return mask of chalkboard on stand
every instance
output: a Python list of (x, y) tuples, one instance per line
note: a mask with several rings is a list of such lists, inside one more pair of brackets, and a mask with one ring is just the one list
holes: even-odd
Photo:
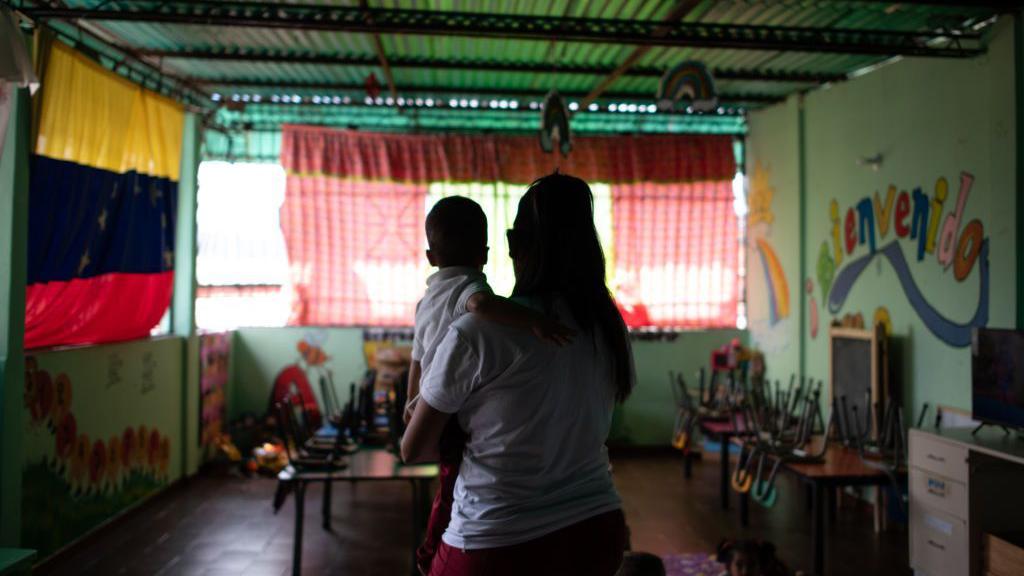
[(830, 330), (830, 368), (829, 403), (835, 397), (838, 409), (842, 411), (845, 397), (845, 419), (849, 420), (846, 424), (851, 432), (857, 431), (852, 415), (858, 416), (861, 431), (869, 434), (872, 439), (876, 438), (884, 404), (893, 392), (890, 388), (888, 380), (888, 365), (887, 342), (883, 326), (870, 330), (833, 326)]

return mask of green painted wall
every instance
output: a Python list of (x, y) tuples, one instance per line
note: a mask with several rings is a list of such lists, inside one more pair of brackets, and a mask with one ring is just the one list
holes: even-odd
[(747, 337), (746, 331), (734, 330), (703, 331), (681, 332), (674, 341), (643, 341), (633, 340), (632, 344), (637, 376), (637, 384), (632, 395), (618, 411), (612, 433), (612, 441), (635, 445), (666, 445), (671, 441), (676, 411), (675, 403), (668, 377), (669, 370), (684, 374), (688, 386), (695, 390), (698, 385), (696, 374), (699, 369), (709, 365), (711, 351), (738, 337), (746, 345)]
[[(861, 314), (870, 327), (877, 309), (884, 306), (891, 316), (897, 380), (904, 386), (907, 405), (915, 415), (925, 401), (970, 409), (970, 349), (950, 346), (931, 332), (911, 305), (889, 261), (877, 255), (854, 284), (843, 307), (834, 315), (828, 312), (817, 272), (822, 244), (833, 250), (830, 201), (837, 200), (841, 220), (849, 208), (878, 192), (883, 208), (889, 185), (911, 193), (918, 186), (930, 201), (935, 196), (936, 182), (943, 177), (949, 185), (938, 228), (956, 205), (962, 171), (975, 178), (958, 230), (978, 218), (990, 245), (989, 327), (1013, 327), (1016, 315), (1016, 132), (1012, 21), (1005, 19), (997, 24), (987, 55), (971, 60), (904, 59), (862, 77), (808, 94), (805, 103), (807, 241), (804, 246), (806, 271), (814, 283), (814, 303), (804, 294), (809, 311), (816, 306), (820, 315), (817, 338), (810, 335), (811, 313), (800, 331), (807, 345), (806, 373), (825, 380), (828, 368), (827, 323), (845, 314)], [(952, 269), (942, 268), (934, 252), (917, 261), (917, 240), (897, 239), (892, 215), (885, 235), (875, 221), (877, 248), (896, 241), (909, 263), (910, 272), (929, 304), (952, 322), (967, 323), (979, 302), (980, 264), (976, 261), (968, 276), (957, 282)], [(788, 126), (799, 127), (799, 118), (793, 101), (752, 115), (750, 143), (752, 157), (758, 150), (775, 165), (799, 166), (800, 157), (763, 128), (773, 126), (791, 140)], [(859, 245), (835, 268), (838, 274), (853, 260), (871, 252), (868, 245)], [(748, 296), (752, 305), (767, 296), (753, 281)], [(782, 178), (774, 174), (776, 190), (792, 185), (787, 167)], [(862, 159), (882, 154), (877, 171), (863, 164)], [(787, 258), (798, 257), (799, 246), (788, 249)], [(845, 232), (840, 221), (841, 243)]]
[[(711, 350), (737, 337), (745, 341), (745, 332), (736, 330), (718, 330), (702, 332), (685, 332), (672, 342), (650, 341), (633, 341), (638, 382), (635, 392), (618, 412), (613, 440), (640, 445), (664, 445), (670, 442), (675, 415), (675, 407), (667, 376), (669, 370), (682, 371), (694, 386), (692, 377), (699, 368), (707, 365)], [(245, 328), (236, 332), (232, 352), (232, 375), (229, 393), (229, 420), (245, 412), (260, 414), (266, 411), (273, 380), (282, 368), (299, 360), (296, 344), (315, 330), (304, 328)], [(327, 336), (323, 348), (330, 358), (328, 365), (333, 371), (341, 402), (348, 401), (348, 383), (358, 379), (366, 369), (363, 353), (363, 335), (360, 329), (339, 328), (320, 331)], [(318, 386), (313, 382), (314, 392), (319, 395)]]
[[(363, 331), (356, 328), (339, 328), (323, 329), (295, 327), (291, 328), (244, 328), (236, 331), (232, 349), (232, 373), (228, 399), (229, 422), (241, 414), (248, 412), (262, 414), (266, 411), (274, 379), (284, 367), (299, 361), (298, 343), (311, 334), (317, 334), (317, 338), (326, 337), (322, 346), (329, 359), (326, 365), (332, 370), (340, 401), (344, 403), (348, 400), (348, 384), (359, 379), (367, 369), (363, 354)], [(319, 387), (316, 382), (312, 382), (315, 393), (319, 396)]]
[(186, 339), (181, 358), (184, 379), (182, 383), (183, 423), (184, 437), (180, 447), (186, 474), (193, 474), (198, 470), (201, 459), (199, 443), (199, 406), (200, 388), (199, 343), (195, 328), (196, 260), (197, 246), (196, 239), (197, 181), (201, 136), (200, 118), (194, 113), (186, 112), (184, 120), (182, 150), (180, 167), (175, 247), (174, 286), (171, 305), (171, 332)]
[(29, 102), (27, 89), (21, 89), (14, 94), (0, 167), (0, 547), (18, 547), (20, 538), (21, 484), (21, 424), (24, 364), (23, 348), (28, 206), (28, 145), (30, 126)]
[[(799, 372), (799, 304), (801, 296), (799, 277), (799, 179), (797, 158), (798, 148), (797, 103), (795, 98), (785, 103), (751, 115), (747, 151), (748, 240), (747, 247), (747, 310), (751, 344), (765, 353), (767, 378), (788, 381), (789, 375)], [(782, 269), (785, 286), (770, 274), (770, 263), (760, 247), (759, 240), (775, 251)], [(784, 293), (788, 298), (788, 315), (779, 313)], [(778, 312), (772, 317), (773, 305)]]
[(32, 383), (26, 387), (29, 400), (23, 408), (23, 443), (22, 546), (38, 549), (42, 558), (118, 513), (134, 505), (183, 475), (183, 459), (180, 447), (183, 440), (182, 363), (184, 340), (175, 336), (156, 339), (70, 349), (30, 352), (27, 362), (32, 370)]

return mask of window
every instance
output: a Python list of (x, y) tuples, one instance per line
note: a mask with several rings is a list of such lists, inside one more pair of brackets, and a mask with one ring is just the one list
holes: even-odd
[[(197, 324), (203, 330), (224, 330), (242, 326), (333, 325), (409, 327), (426, 278), (433, 271), (425, 259), (424, 217), (439, 199), (453, 195), (467, 196), (480, 204), (488, 218), (489, 259), (484, 271), (496, 293), (509, 295), (515, 283), (504, 232), (512, 225), (525, 185), (500, 182), (478, 183), (435, 182), (427, 184), (364, 181), (315, 174), (287, 175), (279, 165), (206, 162), (200, 166)], [(684, 329), (734, 327), (745, 322), (740, 295), (743, 281), (742, 228), (745, 200), (742, 175), (731, 181), (673, 183), (591, 184), (595, 200), (595, 223), (606, 254), (608, 282), (628, 324), (634, 329)]]
[[(428, 213), (435, 203), (442, 198), (455, 195), (467, 197), (479, 203), (488, 219), (488, 262), (484, 269), (492, 289), (498, 294), (507, 295), (511, 293), (515, 282), (512, 262), (509, 256), (505, 232), (512, 227), (520, 198), (525, 190), (525, 186), (497, 182), (493, 183), (436, 183), (429, 185), (424, 214)], [(607, 258), (609, 281), (613, 275), (613, 246), (612, 242), (611, 195), (609, 185), (594, 183), (591, 187), (595, 200), (595, 223)], [(421, 288), (417, 295), (423, 294)], [(423, 263), (427, 265), (424, 256)]]
[(199, 185), (197, 204), (198, 250), (196, 268), (198, 287), (196, 306), (196, 322), (199, 329), (206, 331), (228, 330), (243, 326), (285, 326), (290, 316), (289, 266), (279, 215), (284, 196), (285, 175), (280, 165), (272, 164), (215, 162), (207, 161), (200, 164), (198, 175)]

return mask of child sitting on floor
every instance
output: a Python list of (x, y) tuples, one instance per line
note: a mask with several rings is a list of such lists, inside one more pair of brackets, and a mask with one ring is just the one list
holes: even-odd
[[(489, 320), (530, 330), (539, 337), (561, 345), (568, 342), (573, 333), (556, 321), (492, 293), (482, 269), (487, 260), (487, 219), (479, 205), (468, 198), (454, 196), (441, 199), (428, 214), (425, 225), (429, 249), (426, 253), (428, 261), (440, 269), (427, 279), (427, 291), (416, 308), (412, 361), (409, 378), (408, 397), (404, 419), (407, 424), (418, 399), (420, 377), (428, 369), (436, 349), (453, 322), (466, 312), (475, 313)], [(450, 520), (454, 489), (466, 440), (456, 418), (450, 418), (442, 435), (439, 448), (439, 488), (432, 506), (424, 541), (417, 551), (417, 568), (424, 574), (429, 573), (431, 563)]]
[(717, 549), (717, 561), (725, 566), (726, 570), (721, 576), (789, 576), (791, 573), (781, 561), (776, 557), (774, 545), (769, 542), (757, 540), (722, 540)]

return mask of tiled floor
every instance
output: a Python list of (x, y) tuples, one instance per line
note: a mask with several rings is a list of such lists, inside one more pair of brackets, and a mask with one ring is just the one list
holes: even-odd
[[(160, 497), (90, 539), (88, 546), (77, 548), (36, 572), (42, 574), (91, 574), (108, 576), (120, 574), (199, 575), (243, 574), (255, 576), (287, 574), (291, 565), (293, 505), (291, 497), (278, 516), (272, 514), (270, 503), (274, 482), (202, 475)], [(741, 531), (735, 508), (726, 514), (719, 509), (717, 462), (695, 463), (693, 479), (683, 480), (679, 459), (661, 456), (620, 458), (614, 462), (616, 482), (622, 495), (635, 549), (662, 554), (711, 550), (722, 537), (752, 536), (775, 541), (783, 559), (795, 567), (806, 567), (809, 550), (809, 521), (802, 489), (785, 481), (776, 507), (770, 511), (751, 506), (751, 527)], [(405, 576), (410, 568), (411, 523), (409, 513), (411, 494), (407, 484), (368, 483), (352, 488), (338, 484), (334, 490), (333, 533), (324, 532), (319, 526), (320, 487), (311, 487), (307, 498), (303, 574), (325, 574)], [(908, 575), (906, 530), (898, 526), (880, 535), (873, 534), (869, 510), (850, 505), (840, 511), (833, 526), (830, 551), (833, 555), (829, 574), (840, 576), (869, 574), (875, 576)]]
[[(789, 476), (779, 475), (779, 496), (776, 504), (771, 510), (750, 504), (750, 526), (745, 529), (740, 526), (736, 493), (730, 493), (731, 507), (729, 511), (721, 511), (719, 497), (719, 464), (717, 459), (694, 464), (693, 476), (689, 481), (682, 479), (682, 466), (677, 458), (621, 458), (614, 462), (616, 483), (623, 498), (626, 517), (632, 531), (634, 548), (662, 555), (683, 552), (713, 551), (722, 538), (761, 538), (775, 543), (781, 559), (793, 569), (809, 570), (811, 549), (810, 520), (805, 489)], [(885, 532), (874, 534), (872, 509), (851, 498), (843, 498), (843, 507), (836, 512), (830, 530), (828, 576), (909, 576), (906, 526), (891, 523)]]

